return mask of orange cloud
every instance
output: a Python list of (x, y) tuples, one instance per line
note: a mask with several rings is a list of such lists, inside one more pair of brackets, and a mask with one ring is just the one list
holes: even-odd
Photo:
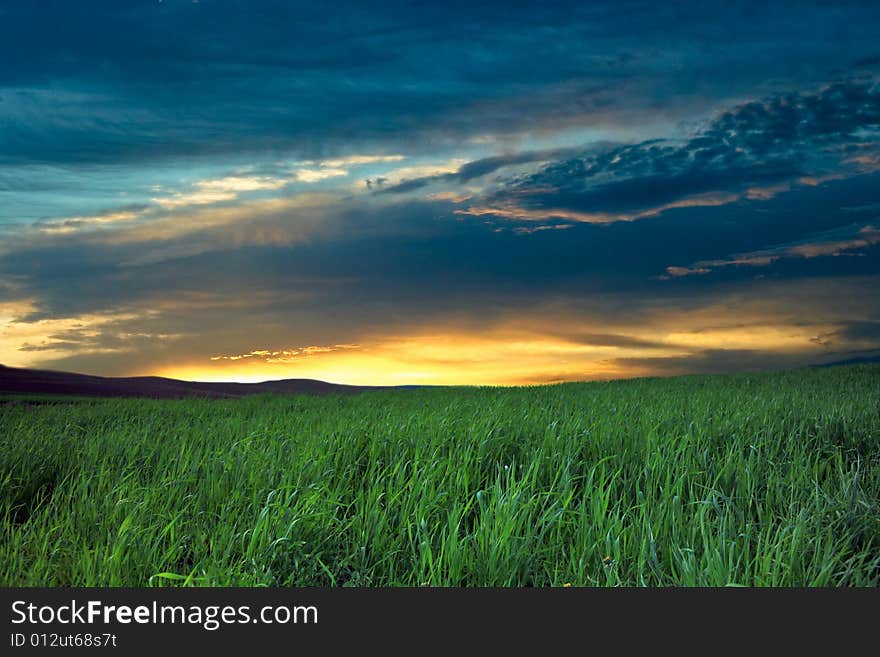
[(478, 216), (495, 216), (524, 221), (537, 221), (553, 219), (565, 219), (578, 222), (604, 224), (623, 221), (632, 221), (643, 218), (654, 216), (671, 209), (689, 207), (710, 207), (724, 205), (740, 199), (740, 195), (723, 193), (711, 193), (696, 195), (655, 207), (631, 213), (609, 213), (581, 212), (562, 208), (556, 209), (530, 209), (522, 208), (513, 203), (508, 203), (498, 206), (476, 206), (454, 211), (456, 214)]
[(328, 346), (317, 345), (279, 350), (267, 350), (261, 349), (242, 354), (212, 356), (210, 361), (238, 361), (252, 358), (269, 364), (282, 363), (288, 363), (298, 358), (344, 350), (360, 349), (360, 345), (352, 344), (339, 344)]

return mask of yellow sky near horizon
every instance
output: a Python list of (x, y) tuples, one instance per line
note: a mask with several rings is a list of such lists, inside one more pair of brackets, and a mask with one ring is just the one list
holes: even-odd
[(173, 378), (204, 381), (259, 381), (286, 378), (308, 378), (359, 385), (401, 385), (424, 384), (462, 385), (525, 385), (570, 381), (622, 378), (674, 373), (664, 361), (688, 358), (705, 350), (717, 349), (738, 350), (763, 349), (783, 357), (814, 357), (823, 355), (823, 346), (815, 341), (816, 331), (831, 330), (828, 326), (795, 326), (751, 325), (747, 327), (651, 332), (627, 336), (634, 344), (595, 344), (603, 340), (579, 339), (506, 330), (481, 332), (447, 332), (385, 337), (361, 344), (329, 345), (312, 345), (275, 352), (259, 349), (245, 353), (216, 355), (207, 361), (184, 363), (160, 369), (153, 373)]
[[(254, 382), (290, 378), (306, 378), (356, 385), (518, 385), (659, 375), (700, 371), (700, 355), (710, 352), (729, 354), (761, 353), (775, 358), (775, 363), (798, 365), (816, 361), (829, 354), (821, 336), (832, 335), (837, 327), (828, 321), (795, 321), (763, 304), (725, 310), (724, 304), (685, 311), (659, 310), (639, 321), (625, 325), (601, 323), (556, 310), (540, 309), (493, 323), (422, 326), (386, 334), (353, 335), (348, 342), (285, 344), (268, 347), (258, 331), (237, 339), (246, 349), (231, 349), (207, 327), (204, 335), (156, 331), (151, 324), (169, 308), (67, 318), (21, 320), (35, 308), (31, 303), (0, 304), (0, 362), (8, 366), (63, 369), (101, 375), (155, 375), (185, 380)], [(67, 366), (68, 358), (109, 356), (126, 365), (114, 371)], [(747, 368), (749, 364), (730, 359), (720, 367)], [(156, 358), (142, 357), (152, 349)]]

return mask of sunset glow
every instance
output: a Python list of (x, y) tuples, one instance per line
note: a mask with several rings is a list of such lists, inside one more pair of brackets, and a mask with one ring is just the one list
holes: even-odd
[[(762, 22), (724, 2), (691, 8), (605, 4), (432, 7), (308, 9), (308, 20), (284, 2), (231, 20), (220, 2), (99, 3), (94, 17), (71, 4), (54, 8), (57, 33), (47, 34), (24, 3), (0, 10), (0, 48), (15, 65), (0, 80), (0, 364), (113, 376), (154, 375), (207, 381), (306, 378), (357, 384), (514, 384), (797, 367), (880, 358), (880, 69), (876, 43), (877, 9), (865, 3), (850, 8), (845, 44), (829, 8), (762, 7)], [(94, 22), (101, 23), (101, 49), (94, 46)]]

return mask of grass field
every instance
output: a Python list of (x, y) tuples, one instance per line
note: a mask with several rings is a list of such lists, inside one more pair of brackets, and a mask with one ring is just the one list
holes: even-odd
[(773, 373), (652, 379), (525, 388), (442, 388), (370, 392), (353, 396), (297, 397), (261, 396), (225, 401), (94, 400), (0, 407), (0, 585), (369, 585), (561, 586), (566, 585), (880, 585), (880, 366), (867, 365)]

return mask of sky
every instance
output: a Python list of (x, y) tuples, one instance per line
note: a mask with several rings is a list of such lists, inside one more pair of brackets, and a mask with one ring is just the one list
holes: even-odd
[(880, 357), (880, 3), (872, 2), (449, 2), (315, 3), (214, 0), (45, 1), (7, 0), (0, 4), (0, 364), (114, 376), (157, 375), (196, 380), (318, 379), (353, 384), (523, 384), (798, 367)]

